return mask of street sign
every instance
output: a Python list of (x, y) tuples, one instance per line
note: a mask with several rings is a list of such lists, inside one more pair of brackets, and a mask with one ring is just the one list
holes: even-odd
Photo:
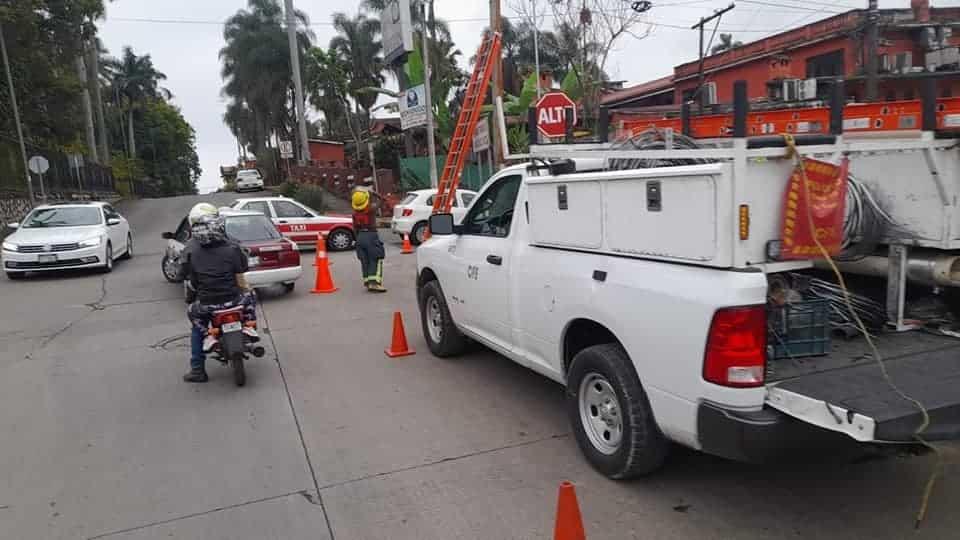
[(284, 140), (279, 141), (279, 148), (282, 159), (289, 159), (294, 157), (294, 153), (292, 141)]
[(563, 137), (565, 134), (565, 116), (567, 110), (571, 111), (573, 124), (577, 122), (576, 111), (576, 104), (562, 92), (551, 92), (542, 96), (536, 105), (537, 125), (538, 131), (546, 137)]
[(409, 0), (387, 0), (381, 13), (381, 40), (385, 63), (389, 65), (403, 57), (407, 53), (413, 51), (413, 41), (410, 6)]
[(404, 130), (426, 125), (427, 106), (425, 94), (425, 86), (423, 84), (409, 88), (404, 91), (398, 99), (401, 121), (401, 129)]
[(473, 152), (480, 152), (489, 149), (490, 145), (490, 135), (488, 122), (486, 118), (481, 118), (476, 127), (473, 138)]
[(30, 158), (28, 165), (31, 172), (41, 175), (46, 173), (49, 168), (49, 163), (47, 159), (42, 156), (37, 155)]

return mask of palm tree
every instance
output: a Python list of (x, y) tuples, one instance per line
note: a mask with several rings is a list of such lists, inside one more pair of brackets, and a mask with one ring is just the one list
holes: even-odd
[(734, 41), (732, 34), (721, 33), (719, 36), (720, 38), (720, 42), (711, 48), (711, 54), (717, 54), (736, 48), (740, 47), (744, 44), (739, 41)]
[[(222, 93), (232, 99), (224, 118), (234, 132), (241, 133), (240, 140), (251, 147), (254, 154), (266, 163), (271, 161), (264, 156), (271, 135), (289, 136), (293, 131), (292, 97), (293, 88), (288, 38), (284, 28), (285, 20), (283, 9), (276, 0), (248, 0), (248, 9), (241, 9), (226, 21), (223, 34), (226, 43), (219, 53), (222, 64), (221, 75), (225, 81)], [(297, 39), (301, 57), (309, 50), (312, 32), (298, 29)], [(295, 13), (299, 27), (310, 28), (306, 15), (299, 11)], [(241, 115), (239, 111), (247, 111)]]
[(160, 81), (166, 80), (166, 75), (155, 69), (150, 55), (137, 56), (131, 47), (126, 46), (120, 59), (109, 58), (104, 63), (104, 67), (111, 82), (111, 89), (118, 109), (125, 109), (127, 120), (126, 132), (128, 144), (128, 157), (135, 159), (137, 155), (135, 137), (134, 120), (135, 112), (143, 107), (147, 101), (155, 99), (169, 99), (172, 95), (169, 90), (160, 86)]
[(333, 17), (333, 27), (340, 34), (331, 39), (328, 49), (350, 68), (347, 73), (348, 83), (348, 90), (356, 105), (358, 114), (362, 107), (368, 124), (370, 111), (378, 97), (378, 93), (369, 90), (385, 84), (383, 73), (385, 67), (382, 56), (382, 44), (380, 40), (380, 22), (358, 13), (353, 19), (343, 13), (335, 13)]

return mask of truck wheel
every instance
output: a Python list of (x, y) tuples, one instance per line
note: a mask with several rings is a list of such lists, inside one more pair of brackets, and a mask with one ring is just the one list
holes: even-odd
[(434, 355), (440, 357), (452, 357), (460, 354), (465, 350), (467, 343), (466, 339), (455, 326), (449, 311), (442, 291), (437, 281), (430, 281), (422, 287), (420, 294), (420, 304), (422, 331), (429, 348)]
[(624, 350), (618, 344), (604, 344), (585, 348), (574, 357), (567, 379), (567, 411), (578, 444), (588, 460), (598, 471), (613, 479), (627, 479), (651, 473), (663, 464), (670, 445), (657, 426), (647, 398)]

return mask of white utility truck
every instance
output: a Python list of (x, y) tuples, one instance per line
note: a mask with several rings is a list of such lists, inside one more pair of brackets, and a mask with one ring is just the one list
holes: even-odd
[[(434, 356), (447, 357), (461, 353), (470, 338), (567, 387), (566, 408), (577, 442), (592, 466), (612, 478), (627, 478), (651, 472), (662, 464), (672, 442), (731, 459), (758, 462), (796, 453), (813, 455), (842, 443), (914, 443), (925, 412), (932, 420), (922, 435), (927, 441), (960, 438), (960, 340), (941, 334), (905, 331), (918, 323), (909, 316), (913, 296), (932, 295), (956, 309), (953, 286), (959, 285), (960, 215), (960, 148), (957, 141), (919, 132), (890, 138), (857, 139), (827, 136), (798, 140), (800, 154), (834, 160), (844, 154), (861, 186), (870, 191), (869, 200), (896, 223), (885, 230), (870, 253), (842, 264), (871, 266), (850, 279), (888, 279), (888, 295), (875, 301), (889, 330), (872, 332), (890, 379), (884, 378), (866, 340), (857, 334), (845, 339), (819, 334), (779, 347), (782, 335), (771, 329), (782, 308), (770, 299), (783, 282), (795, 283), (817, 272), (813, 261), (777, 261), (775, 246), (780, 237), (781, 205), (794, 163), (780, 137), (738, 138), (696, 150), (669, 147), (658, 150), (617, 149), (608, 144), (532, 146), (527, 163), (502, 169), (487, 182), (458, 226), (449, 214), (431, 216), (432, 237), (418, 249), (418, 294), (424, 336)], [(616, 159), (657, 161), (654, 167), (609, 170)], [(835, 324), (847, 309), (836, 301), (822, 315)], [(800, 299), (803, 287), (792, 285), (786, 295)], [(899, 395), (900, 391), (923, 404), (923, 410)], [(858, 232), (850, 240), (865, 241)]]

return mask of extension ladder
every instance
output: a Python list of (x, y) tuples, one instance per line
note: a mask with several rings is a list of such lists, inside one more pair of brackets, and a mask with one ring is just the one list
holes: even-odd
[(496, 59), (500, 53), (501, 43), (501, 34), (497, 32), (485, 34), (479, 49), (474, 69), (467, 87), (453, 136), (451, 140), (442, 173), (438, 183), (438, 192), (434, 200), (432, 213), (450, 213), (466, 158), (470, 151), (474, 134)]

